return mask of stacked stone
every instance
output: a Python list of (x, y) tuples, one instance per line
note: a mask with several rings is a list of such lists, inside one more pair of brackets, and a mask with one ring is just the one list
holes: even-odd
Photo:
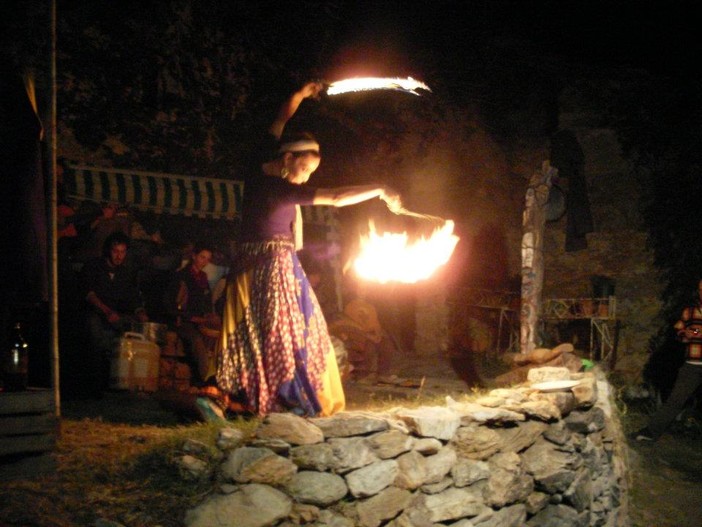
[[(189, 454), (190, 472), (213, 476), (218, 483), (217, 491), (185, 515), (187, 527), (235, 526), (240, 527), (288, 526), (300, 525), (346, 527), (413, 527), (605, 526), (626, 525), (624, 463), (618, 447), (623, 445), (620, 427), (610, 404), (607, 382), (592, 373), (570, 374), (566, 368), (543, 368), (530, 371), (530, 382), (512, 389), (498, 389), (472, 403), (461, 403), (448, 398), (445, 407), (398, 408), (381, 413), (349, 412), (326, 418), (305, 419), (289, 414), (270, 414), (255, 432), (255, 438), (245, 442), (240, 432), (225, 427), (217, 444), (223, 452), (222, 462), (208, 472)], [(572, 389), (545, 393), (530, 387), (530, 383), (554, 378), (580, 380)]]

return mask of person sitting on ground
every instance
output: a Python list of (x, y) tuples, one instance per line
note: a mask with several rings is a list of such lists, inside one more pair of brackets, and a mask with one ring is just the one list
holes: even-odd
[(214, 355), (221, 325), (221, 317), (213, 311), (212, 294), (208, 278), (203, 269), (211, 262), (213, 251), (204, 245), (195, 245), (187, 264), (177, 271), (166, 292), (165, 305), (171, 319), (171, 325), (182, 341), (192, 369), (195, 375), (194, 384), (202, 385), (206, 383), (214, 373)]
[(100, 384), (103, 389), (109, 376), (109, 358), (123, 332), (131, 330), (133, 322), (147, 322), (149, 318), (145, 310), (135, 271), (127, 262), (128, 249), (130, 245), (130, 238), (122, 232), (114, 232), (106, 238), (103, 245), (102, 256), (88, 260), (82, 268), (80, 282), (84, 291), (84, 297), (87, 307), (86, 323), (92, 349), (91, 359), (99, 374)]

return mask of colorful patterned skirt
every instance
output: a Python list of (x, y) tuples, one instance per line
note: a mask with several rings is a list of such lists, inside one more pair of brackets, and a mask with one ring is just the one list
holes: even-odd
[(247, 410), (259, 415), (288, 411), (307, 416), (330, 415), (343, 409), (346, 404), (335, 355), (324, 318), (316, 297), (290, 241), (289, 240), (242, 244), (236, 270), (228, 280), (223, 318), (222, 350), (217, 362), (217, 385), (234, 399), (241, 401)]

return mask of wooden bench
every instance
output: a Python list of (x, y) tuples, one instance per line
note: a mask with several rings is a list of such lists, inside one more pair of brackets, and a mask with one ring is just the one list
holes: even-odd
[(0, 481), (39, 476), (54, 471), (56, 466), (54, 457), (52, 452), (55, 448), (59, 431), (59, 421), (55, 414), (54, 394), (50, 389), (30, 388), (24, 391), (12, 392), (0, 392)]

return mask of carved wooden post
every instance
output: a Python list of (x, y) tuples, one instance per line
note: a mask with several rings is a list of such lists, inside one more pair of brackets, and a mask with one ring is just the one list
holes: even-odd
[(552, 182), (558, 172), (548, 161), (544, 161), (541, 171), (532, 175), (526, 194), (525, 207), (523, 218), (523, 235), (521, 248), (522, 258), (522, 270), (520, 328), (520, 351), (525, 354), (530, 353), (536, 346), (535, 339), (541, 305), (541, 297), (543, 286), (544, 265), (543, 260), (543, 237), (546, 215), (546, 207)]

